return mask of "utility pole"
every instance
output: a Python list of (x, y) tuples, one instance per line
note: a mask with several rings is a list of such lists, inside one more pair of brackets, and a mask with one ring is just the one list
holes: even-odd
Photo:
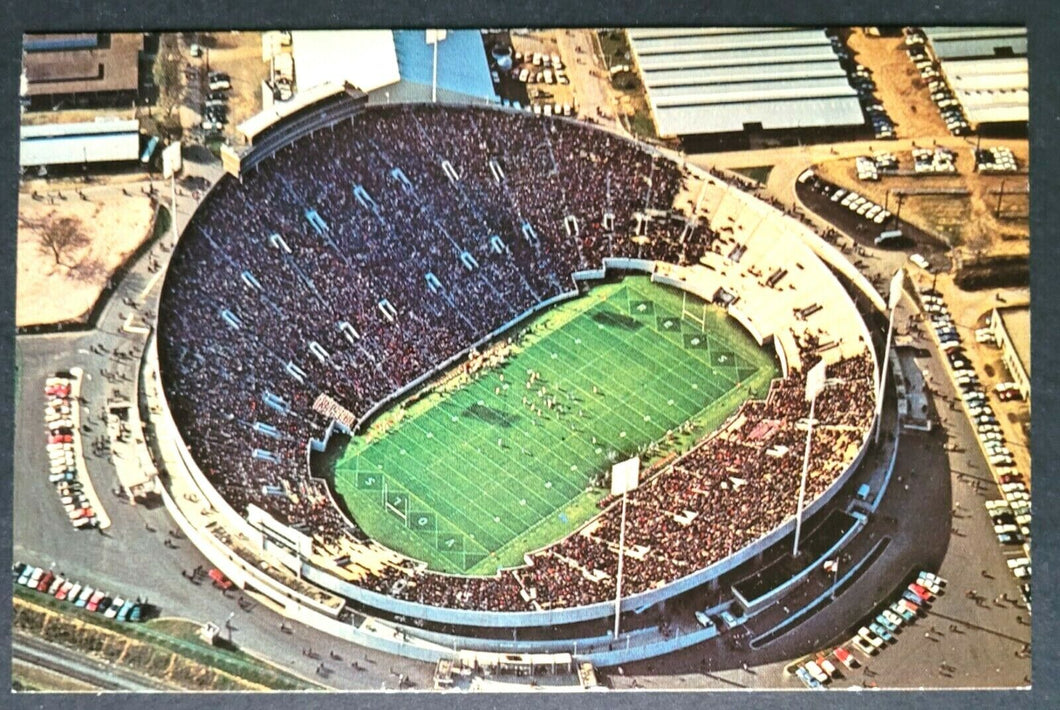
[(995, 218), (999, 220), (1001, 211), (1002, 199), (1004, 194), (1005, 184), (1005, 178), (1002, 178), (999, 190), (997, 203), (995, 211)]

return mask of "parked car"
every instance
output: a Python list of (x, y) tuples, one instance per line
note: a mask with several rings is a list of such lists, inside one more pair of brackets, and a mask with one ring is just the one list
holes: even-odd
[(860, 651), (867, 656), (870, 657), (877, 653), (877, 646), (865, 639), (860, 634), (853, 637), (850, 642), (852, 646)]
[(847, 668), (852, 670), (859, 665), (855, 657), (845, 648), (845, 647), (842, 646), (834, 648), (833, 652), (834, 657)]
[(808, 688), (813, 689), (817, 689), (821, 688), (821, 684), (811, 676), (807, 670), (801, 666), (800, 666), (795, 669), (795, 676)]
[(97, 611), (100, 603), (105, 597), (105, 593), (101, 590), (97, 590), (91, 596), (85, 606), (86, 610), (92, 612)]
[(113, 601), (106, 610), (104, 617), (112, 619), (116, 617), (119, 611), (126, 603), (121, 597), (115, 597)]
[(829, 682), (830, 680), (829, 676), (814, 661), (808, 661), (802, 665), (814, 680), (823, 685)]

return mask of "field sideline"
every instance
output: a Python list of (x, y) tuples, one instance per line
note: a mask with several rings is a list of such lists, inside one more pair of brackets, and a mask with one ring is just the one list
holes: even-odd
[[(535, 318), (502, 366), (481, 372), (456, 390), (434, 392), (398, 410), (395, 417), (383, 417), (385, 436), (374, 430), (354, 439), (335, 465), (335, 488), (360, 526), (373, 538), (440, 571), (461, 574), (492, 574), (499, 568), (522, 564), (524, 554), (567, 534), (595, 515), (606, 491), (598, 486), (612, 462), (640, 453), (644, 460), (686, 447), (721, 423), (752, 392), (761, 397), (778, 371), (775, 361), (720, 309), (708, 308), (705, 334), (698, 323), (680, 319), (682, 294), (640, 276), (594, 287), (587, 296), (562, 304)], [(688, 421), (689, 433), (675, 432)]]

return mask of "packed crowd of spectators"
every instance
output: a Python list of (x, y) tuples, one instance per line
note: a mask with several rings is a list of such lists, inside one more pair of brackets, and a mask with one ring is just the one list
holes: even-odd
[[(327, 540), (367, 539), (332, 503), (322, 483), (308, 476), (307, 441), (321, 436), (329, 421), (311, 407), (319, 393), (328, 394), (359, 419), (382, 401), (542, 301), (573, 289), (572, 272), (600, 268), (606, 256), (694, 264), (713, 239), (702, 227), (688, 236), (683, 219), (669, 216), (684, 179), (679, 166), (615, 135), (580, 124), (482, 108), (373, 106), (353, 120), (284, 147), (241, 180), (223, 179), (193, 217), (171, 261), (159, 317), (158, 343), (166, 395), (178, 426), (199, 467), (236, 511), (252, 503)], [(767, 440), (750, 444), (715, 436), (631, 495), (627, 543), (640, 549), (626, 559), (630, 594), (682, 576), (739, 549), (792, 515), (791, 492), (802, 459), (796, 422), (806, 415), (802, 381), (796, 375), (774, 383), (766, 402), (750, 402), (756, 417), (781, 421)], [(434, 605), (512, 610), (585, 604), (613, 595), (618, 517), (609, 508), (590, 534), (578, 534), (535, 556), (531, 565), (490, 578), (457, 578), (425, 572), (412, 562), (361, 581), (367, 587)], [(835, 476), (831, 466), (841, 439), (871, 420), (871, 359), (866, 355), (834, 365), (828, 375), (842, 380), (819, 399), (810, 499), (821, 493)], [(779, 445), (791, 450), (779, 459), (767, 453)], [(312, 209), (324, 226), (306, 217)]]

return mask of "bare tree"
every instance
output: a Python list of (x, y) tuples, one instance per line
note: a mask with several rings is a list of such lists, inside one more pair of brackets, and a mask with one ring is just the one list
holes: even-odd
[(55, 264), (72, 268), (76, 265), (70, 263), (64, 264), (64, 260), (71, 258), (74, 253), (88, 246), (91, 242), (89, 238), (85, 233), (83, 223), (76, 217), (61, 217), (56, 219), (53, 213), (40, 219), (32, 220), (23, 219), (23, 225), (36, 233), (38, 248), (46, 254), (50, 254), (55, 259)]

